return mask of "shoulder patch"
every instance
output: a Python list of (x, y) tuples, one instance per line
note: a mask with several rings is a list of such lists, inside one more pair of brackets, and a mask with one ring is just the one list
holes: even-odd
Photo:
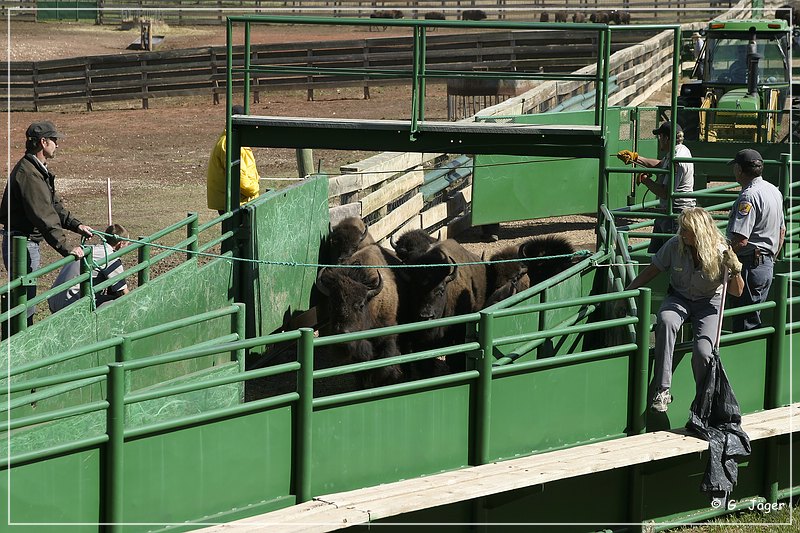
[(748, 201), (742, 201), (738, 203), (737, 209), (739, 216), (747, 216), (751, 212), (752, 208), (752, 204)]

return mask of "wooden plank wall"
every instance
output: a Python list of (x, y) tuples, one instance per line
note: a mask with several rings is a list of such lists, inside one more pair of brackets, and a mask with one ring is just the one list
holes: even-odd
[[(0, 72), (0, 99), (5, 100), (9, 89), (11, 110), (38, 110), (47, 105), (80, 104), (91, 110), (94, 103), (141, 99), (143, 108), (147, 107), (150, 98), (209, 94), (215, 102), (226, 92), (226, 47), (216, 46), (158, 52), (143, 52), (31, 62), (11, 62), (9, 70)], [(565, 32), (521, 32), (498, 31), (479, 34), (429, 36), (426, 62), (428, 67), (446, 70), (471, 70), (475, 64), (495, 70), (537, 70), (542, 67), (549, 72), (570, 72), (594, 60), (596, 47), (595, 34), (579, 36)], [(394, 37), (303, 43), (253, 45), (251, 49), (251, 66), (268, 66), (395, 69), (411, 75), (411, 37)], [(256, 71), (251, 77), (251, 89), (257, 102), (262, 91), (273, 89), (305, 89), (313, 100), (314, 89), (354, 86), (368, 87), (410, 83), (408, 79), (392, 80), (326, 75), (284, 74)], [(642, 39), (642, 33), (632, 32), (620, 36), (614, 43), (615, 50), (622, 49)], [(241, 46), (234, 49), (234, 66), (243, 67), (245, 50)], [(234, 77), (234, 90), (241, 93), (244, 78), (239, 74)]]

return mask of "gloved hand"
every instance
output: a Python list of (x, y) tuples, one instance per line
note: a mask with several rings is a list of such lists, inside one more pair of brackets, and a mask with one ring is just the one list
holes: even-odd
[(647, 173), (642, 173), (644, 174), (640, 174), (636, 175), (636, 181), (637, 185), (641, 184), (645, 181), (649, 180), (651, 176), (651, 175)]
[(632, 164), (638, 157), (638, 153), (628, 150), (621, 150), (615, 155), (625, 164)]
[(738, 258), (730, 246), (723, 252), (722, 263), (722, 267), (729, 269), (731, 275), (734, 276), (741, 273), (742, 269), (742, 265)]

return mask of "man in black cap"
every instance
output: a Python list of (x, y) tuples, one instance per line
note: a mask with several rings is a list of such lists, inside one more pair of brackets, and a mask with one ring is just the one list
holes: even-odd
[[(44, 240), (63, 256), (72, 255), (79, 259), (83, 257), (83, 251), (80, 246), (69, 248), (67, 242), (66, 229), (87, 237), (92, 237), (92, 229), (78, 220), (64, 206), (55, 188), (55, 177), (47, 168), (47, 160), (53, 158), (58, 147), (58, 140), (64, 137), (49, 120), (31, 123), (26, 132), (26, 152), (11, 171), (0, 205), (0, 223), (4, 225), (2, 251), (3, 261), (11, 280), (23, 274), (13, 271), (12, 236), (22, 236), (27, 238), (28, 263), (27, 267), (28, 273), (37, 270), (40, 264), (40, 243)], [(36, 287), (28, 287), (28, 299), (36, 296)], [(35, 307), (28, 308), (28, 322), (32, 322)]]
[[(764, 165), (762, 156), (757, 150), (745, 149), (738, 152), (728, 164), (732, 165), (737, 182), (743, 187), (731, 211), (727, 228), (727, 236), (743, 267), (742, 274), (745, 286), (741, 296), (729, 298), (733, 308), (762, 302), (766, 300), (772, 282), (775, 257), (783, 246), (785, 235), (785, 222), (783, 208), (783, 198), (778, 188), (762, 178)], [(761, 326), (760, 311), (732, 317), (734, 332), (750, 330)]]
[[(667, 121), (662, 123), (658, 128), (652, 131), (657, 139), (659, 153), (664, 153), (663, 159), (647, 158), (625, 149), (616, 155), (627, 164), (638, 164), (645, 167), (652, 168), (669, 169), (673, 155), (669, 153), (672, 127), (671, 123)], [(655, 218), (653, 233), (657, 233), (673, 235), (677, 232), (677, 215), (685, 209), (696, 205), (694, 198), (674, 198), (672, 202), (675, 219)], [(637, 177), (637, 183), (645, 185), (659, 200), (659, 210), (663, 212), (667, 211), (668, 186), (669, 174), (659, 174), (656, 180), (651, 179), (650, 174), (642, 174)], [(694, 165), (690, 162), (675, 163), (673, 192), (680, 193), (692, 192), (694, 185)], [(692, 158), (692, 153), (683, 143), (683, 132), (681, 126), (676, 124), (676, 135), (675, 156), (681, 158)], [(666, 242), (671, 237), (652, 237), (648, 249), (648, 253), (656, 253)]]

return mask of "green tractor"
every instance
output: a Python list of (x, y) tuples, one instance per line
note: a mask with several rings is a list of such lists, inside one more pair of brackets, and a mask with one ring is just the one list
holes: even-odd
[(710, 21), (704, 33), (705, 41), (692, 74), (693, 80), (682, 85), (678, 99), (679, 110), (678, 121), (684, 129), (686, 140), (706, 143), (721, 142), (739, 142), (753, 144), (768, 144), (788, 141), (788, 113), (784, 113), (791, 83), (791, 28), (785, 20), (720, 20)]

